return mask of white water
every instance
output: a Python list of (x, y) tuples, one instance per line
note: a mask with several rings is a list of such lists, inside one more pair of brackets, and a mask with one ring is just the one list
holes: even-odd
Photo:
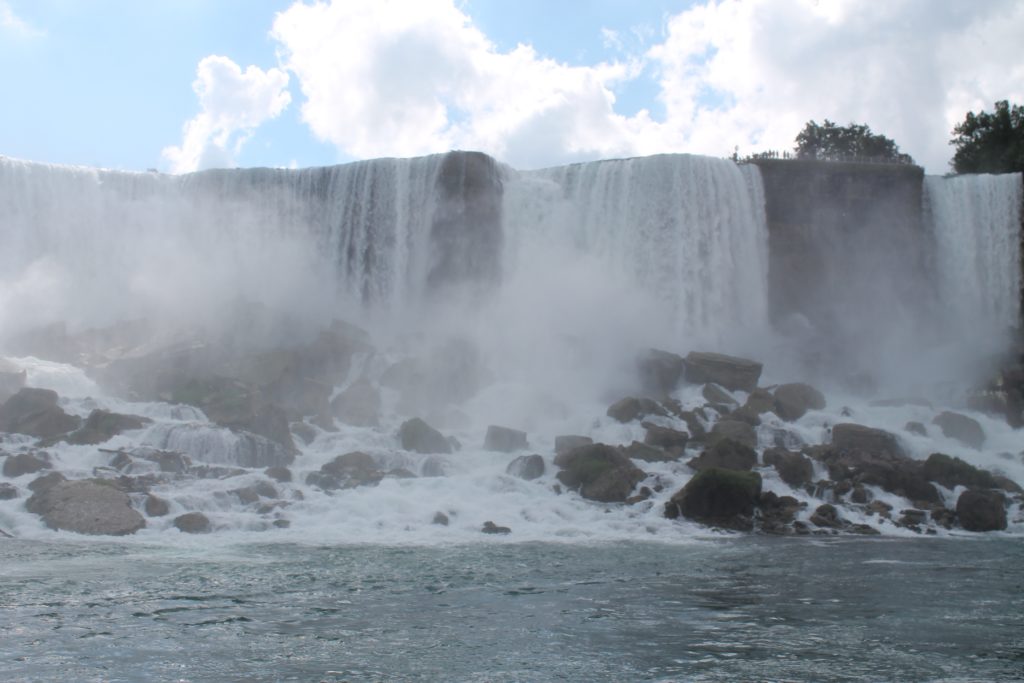
[(1021, 280), (1021, 233), (1024, 184), (1020, 173), (997, 175), (972, 175), (947, 178), (929, 175), (925, 180), (925, 192), (935, 238), (940, 297), (946, 309), (945, 313), (962, 330), (967, 330), (972, 338), (1000, 337), (1007, 328), (1019, 324)]
[[(412, 356), (425, 360), (428, 379), (413, 399), (385, 389), (381, 428), (343, 427), (339, 433), (320, 432), (292, 466), (296, 483), (276, 485), (284, 505), (267, 514), (242, 505), (230, 491), (263, 479), (258, 469), (231, 479), (186, 480), (153, 490), (172, 504), (169, 517), (152, 519), (137, 538), (202, 543), (178, 534), (169, 521), (182, 512), (204, 510), (223, 534), (257, 531), (291, 540), (414, 543), (476, 540), (485, 519), (514, 528), (514, 540), (610, 540), (646, 538), (682, 541), (700, 531), (695, 525), (663, 519), (661, 506), (693, 474), (681, 463), (643, 464), (647, 485), (663, 487), (650, 501), (632, 506), (593, 504), (572, 493), (554, 494), (553, 437), (572, 432), (616, 445), (644, 439), (639, 424), (622, 425), (604, 416), (608, 403), (634, 390), (634, 353), (652, 345), (680, 352), (704, 348), (757, 356), (770, 332), (766, 315), (767, 239), (758, 169), (709, 158), (674, 155), (586, 164), (526, 173), (504, 168), (502, 282), (483, 301), (451, 292), (448, 300), (428, 302), (421, 296), (430, 266), (429, 234), (440, 158), (376, 161), (326, 169), (222, 171), (178, 177), (60, 168), (0, 159), (0, 205), (6, 247), (0, 256), (0, 336), (59, 320), (79, 330), (149, 313), (178, 326), (217, 317), (225, 305), (242, 296), (295, 314), (309, 326), (338, 315), (370, 326), (378, 352), (360, 360), (348, 377), (323, 378), (341, 388), (362, 375), (375, 382), (393, 361)], [(133, 404), (106, 395), (74, 367), (23, 357), (9, 360), (29, 373), (30, 383), (60, 390), (67, 411), (84, 416), (95, 406), (152, 417), (158, 424), (111, 440), (104, 448), (145, 445), (180, 449), (199, 463), (230, 465), (240, 462), (238, 436), (206, 424), (198, 411), (161, 404)], [(1017, 432), (979, 414), (989, 438), (984, 452), (967, 449), (931, 430), (926, 438), (902, 433), (907, 419), (929, 422), (938, 409), (870, 409), (851, 397), (830, 397), (829, 406), (790, 426), (769, 418), (760, 429), (761, 446), (771, 445), (773, 429), (786, 426), (811, 444), (827, 440), (828, 425), (850, 419), (897, 432), (915, 458), (940, 450), (1024, 482)], [(300, 483), (329, 459), (354, 449), (369, 453), (383, 470), (401, 467), (421, 476), (328, 494)], [(512, 456), (482, 450), (485, 429), (490, 423), (528, 430), (531, 449), (545, 457), (547, 474), (529, 483), (503, 473)], [(409, 415), (421, 415), (464, 445), (452, 456), (423, 456), (401, 450), (394, 430)], [(110, 460), (91, 446), (55, 447), (56, 467), (71, 476), (90, 476)], [(39, 518), (23, 511), (23, 498), (0, 502), (0, 527), (25, 536), (49, 537)], [(809, 502), (806, 518), (820, 501), (790, 489), (768, 468), (764, 487)], [(687, 409), (704, 404), (698, 387), (684, 387), (675, 395)], [(957, 253), (965, 236), (954, 229), (939, 253)], [(437, 510), (450, 515), (448, 527), (430, 524)], [(270, 529), (273, 519), (289, 519), (291, 529)], [(12, 449), (26, 444), (16, 435), (0, 445)], [(680, 420), (660, 418), (661, 423), (685, 430)], [(911, 533), (882, 522), (885, 533)], [(977, 283), (978, 293), (1001, 283)], [(23, 490), (32, 474), (14, 481)]]

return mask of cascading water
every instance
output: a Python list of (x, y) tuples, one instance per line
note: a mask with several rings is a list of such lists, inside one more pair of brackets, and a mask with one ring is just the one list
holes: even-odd
[(931, 176), (925, 178), (925, 195), (936, 247), (936, 269), (940, 294), (947, 315), (959, 329), (968, 331), (973, 340), (1002, 338), (1007, 329), (1020, 324), (1021, 290), (1021, 234), (1024, 187), (1021, 173), (946, 177)]

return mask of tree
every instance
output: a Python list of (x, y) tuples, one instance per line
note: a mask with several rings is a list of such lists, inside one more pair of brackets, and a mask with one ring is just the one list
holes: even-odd
[(856, 159), (913, 164), (913, 159), (908, 155), (902, 154), (894, 141), (882, 135), (874, 134), (866, 124), (852, 124), (842, 127), (826, 119), (822, 125), (810, 120), (796, 138), (795, 154), (798, 158), (839, 161)]
[(950, 163), (956, 173), (1003, 173), (1024, 171), (1024, 107), (1017, 105), (1012, 106), (1005, 100), (996, 102), (994, 114), (982, 111), (976, 113), (968, 112), (963, 122), (955, 126), (950, 144), (956, 146), (956, 151)]

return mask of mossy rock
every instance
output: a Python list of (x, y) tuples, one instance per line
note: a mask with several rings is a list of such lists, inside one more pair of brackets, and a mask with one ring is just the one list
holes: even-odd
[(737, 530), (751, 530), (753, 526), (753, 512), (761, 493), (762, 481), (760, 474), (753, 472), (731, 470), (719, 468), (707, 468), (696, 475), (665, 505), (665, 516), (673, 519), (681, 516), (704, 524)]

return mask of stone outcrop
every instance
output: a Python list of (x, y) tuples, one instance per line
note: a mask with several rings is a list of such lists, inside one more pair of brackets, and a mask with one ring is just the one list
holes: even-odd
[(506, 473), (528, 481), (536, 479), (544, 475), (545, 469), (545, 465), (543, 457), (538, 454), (519, 456), (511, 461), (506, 468)]
[(757, 453), (747, 445), (729, 438), (724, 438), (712, 444), (697, 457), (690, 460), (687, 464), (693, 469), (699, 471), (710, 469), (722, 469), (744, 471), (750, 471), (757, 463)]
[(958, 458), (939, 453), (932, 453), (923, 464), (923, 475), (926, 479), (938, 483), (947, 488), (952, 489), (959, 485), (969, 488), (979, 488), (990, 489), (999, 487), (996, 479), (991, 473), (977, 468)]
[(593, 439), (589, 437), (577, 435), (561, 435), (556, 437), (554, 445), (556, 453), (562, 453), (581, 446), (593, 444)]
[(956, 513), (962, 527), (969, 531), (981, 532), (1007, 529), (1007, 521), (1004, 496), (1001, 492), (987, 490), (971, 489), (961, 493), (956, 506)]
[(172, 524), (183, 533), (196, 534), (208, 533), (212, 531), (212, 526), (211, 522), (207, 516), (200, 512), (190, 512), (179, 516), (174, 519)]
[(399, 438), (403, 449), (426, 454), (448, 454), (452, 452), (452, 445), (441, 433), (419, 418), (412, 418), (401, 425), (399, 431)]
[(789, 422), (796, 421), (805, 415), (808, 410), (823, 410), (826, 406), (826, 401), (824, 395), (812, 386), (802, 383), (781, 384), (774, 392), (774, 412), (782, 419)]
[(687, 382), (696, 384), (715, 383), (729, 390), (752, 391), (756, 388), (762, 371), (762, 364), (751, 360), (712, 352), (690, 352), (684, 360), (684, 376)]
[(640, 419), (649, 415), (665, 416), (669, 415), (660, 404), (652, 399), (640, 397), (627, 397), (618, 401), (608, 408), (607, 415), (620, 422), (627, 423)]
[(765, 451), (763, 455), (764, 464), (775, 468), (782, 480), (793, 488), (800, 488), (812, 482), (814, 472), (812, 462), (800, 453), (791, 452), (781, 448), (770, 448)]
[(53, 438), (76, 429), (81, 422), (80, 418), (68, 414), (58, 406), (59, 397), (57, 393), (49, 389), (29, 388), (22, 388), (0, 406), (0, 432), (20, 433), (42, 438)]
[(578, 489), (582, 497), (601, 502), (624, 502), (631, 494), (636, 485), (645, 478), (645, 474), (616, 448), (603, 444), (593, 444), (575, 449), (555, 456), (554, 464), (562, 469), (556, 476), (561, 483), (571, 489)]
[(887, 455), (897, 457), (906, 457), (895, 435), (883, 430), (866, 427), (862, 425), (851, 423), (842, 423), (835, 425), (832, 429), (832, 446), (839, 451), (862, 451)]
[(92, 535), (125, 535), (134, 533), (146, 525), (144, 517), (131, 507), (130, 499), (126, 494), (103, 480), (80, 480), (59, 482), (35, 492), (26, 503), (26, 508), (31, 512), (40, 515), (47, 526), (54, 529)]
[(360, 486), (375, 485), (384, 478), (385, 473), (379, 470), (372, 456), (360, 451), (355, 451), (338, 456), (322, 466), (318, 472), (311, 473), (307, 476), (306, 483), (320, 488), (327, 491)]
[(79, 429), (69, 435), (66, 440), (69, 444), (85, 445), (102, 443), (125, 431), (140, 429), (152, 423), (148, 418), (131, 415), (120, 414), (100, 409), (94, 409)]
[(642, 426), (646, 430), (644, 443), (648, 445), (667, 450), (677, 455), (681, 455), (685, 449), (689, 440), (689, 433), (682, 431), (657, 425), (650, 422), (643, 422)]
[(526, 432), (510, 428), (494, 425), (490, 425), (487, 429), (484, 442), (484, 449), (489, 451), (510, 452), (529, 448)]
[(747, 423), (731, 419), (723, 419), (715, 423), (705, 440), (709, 447), (720, 441), (727, 439), (740, 443), (751, 449), (756, 449), (758, 445), (757, 434), (753, 426)]
[(709, 468), (698, 473), (666, 503), (664, 513), (666, 517), (674, 519), (681, 516), (703, 524), (729, 529), (748, 531), (753, 529), (753, 519), (754, 511), (761, 493), (761, 476), (757, 473), (714, 468)]
[(945, 436), (956, 440), (963, 444), (979, 450), (985, 442), (985, 434), (979, 422), (965, 415), (945, 410), (933, 419), (932, 423), (938, 425)]
[(48, 455), (44, 452), (40, 453), (24, 453), (7, 456), (4, 461), (2, 472), (5, 477), (13, 478), (51, 468)]

